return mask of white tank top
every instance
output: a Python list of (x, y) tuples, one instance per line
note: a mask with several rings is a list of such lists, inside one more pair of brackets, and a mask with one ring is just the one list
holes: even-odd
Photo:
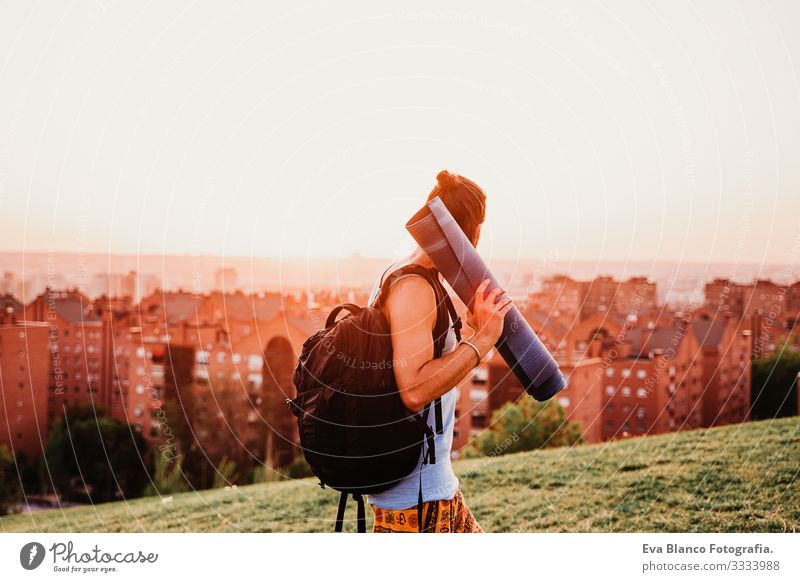
[[(421, 472), (422, 482), (423, 502), (429, 501), (451, 499), (457, 491), (459, 482), (452, 469), (451, 458), (457, 391), (454, 387), (442, 396), (443, 433), (434, 436), (436, 459), (436, 463), (422, 465), (422, 455), (415, 469), (406, 477), (394, 486), (383, 493), (368, 496), (367, 502), (380, 508), (396, 510), (410, 508), (418, 505), (418, 498)], [(448, 315), (449, 327), (442, 354), (448, 353), (454, 349), (457, 342), (449, 314)], [(368, 301), (371, 306), (380, 289), (384, 276), (391, 271), (387, 269), (374, 285)], [(433, 410), (429, 416), (429, 424), (434, 427)], [(392, 284), (404, 277), (420, 275), (406, 274), (397, 278)]]

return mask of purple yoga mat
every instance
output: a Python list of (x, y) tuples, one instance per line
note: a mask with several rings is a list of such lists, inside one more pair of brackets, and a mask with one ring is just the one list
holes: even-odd
[[(477, 288), (485, 278), (491, 280), (486, 292), (501, 286), (441, 200), (436, 196), (430, 201), (407, 222), (406, 228), (467, 307), (471, 309)], [(529, 394), (539, 401), (548, 400), (563, 388), (566, 382), (555, 360), (516, 307), (512, 306), (504, 319), (504, 329), (495, 347)]]

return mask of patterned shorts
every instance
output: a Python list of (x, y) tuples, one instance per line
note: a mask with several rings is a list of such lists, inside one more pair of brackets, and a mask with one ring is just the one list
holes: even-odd
[[(483, 533), (482, 529), (465, 503), (461, 491), (457, 490), (453, 499), (424, 502), (423, 507), (424, 531), (434, 533)], [(380, 533), (418, 533), (417, 512), (417, 506), (400, 510), (393, 510), (378, 508), (371, 504), (374, 514), (374, 523), (373, 532)]]

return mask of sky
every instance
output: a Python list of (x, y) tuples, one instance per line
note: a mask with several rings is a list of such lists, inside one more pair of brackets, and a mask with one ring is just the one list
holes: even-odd
[(487, 257), (551, 260), (623, 260), (734, 261), (797, 265), (800, 260), (800, 39), (796, 33), (800, 4), (791, 1), (623, 2), (510, 2), (489, 8), (485, 2), (409, 2), (400, 7), (371, 2), (169, 3), (95, 0), (68, 3), (5, 2), (0, 13), (0, 250), (293, 257), (402, 256), (414, 247), (403, 223), (423, 204), (439, 170), (446, 168), (477, 181), (489, 198), (479, 251)]

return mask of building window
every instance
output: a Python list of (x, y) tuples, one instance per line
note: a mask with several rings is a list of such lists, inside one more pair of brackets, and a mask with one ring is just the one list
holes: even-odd
[(564, 396), (559, 398), (559, 404), (564, 408), (568, 408), (570, 405), (570, 400), (568, 397)]
[(487, 391), (479, 389), (471, 389), (470, 392), (470, 399), (474, 402), (480, 402), (484, 401), (487, 397)]
[(628, 378), (630, 376), (631, 370), (629, 369), (623, 369), (621, 372), (621, 376), (624, 378)]
[(631, 395), (631, 391), (630, 387), (626, 387), (628, 386), (622, 388), (622, 395), (626, 397), (628, 397)]
[(636, 408), (636, 415), (638, 419), (644, 419), (646, 414), (646, 410), (644, 407), (640, 406)]
[(610, 367), (605, 370), (605, 375), (608, 377), (613, 377), (614, 375), (614, 369)]
[(477, 412), (472, 413), (472, 426), (476, 428), (485, 428), (487, 423), (487, 418), (485, 414)]
[(216, 355), (216, 361), (221, 364), (225, 362), (225, 352), (223, 351), (219, 351)]
[(249, 370), (254, 371), (262, 370), (263, 366), (263, 361), (261, 355), (248, 355), (248, 364)]
[(144, 387), (142, 384), (138, 384), (136, 387), (136, 393), (139, 394), (143, 394), (144, 392)]
[(646, 371), (643, 369), (639, 369), (636, 374), (637, 378), (642, 379), (644, 379), (647, 375)]
[(615, 387), (612, 385), (608, 385), (606, 388), (606, 394), (609, 395), (613, 395), (615, 391)]
[(638, 387), (636, 393), (638, 398), (646, 398), (648, 394), (647, 390), (644, 388), (640, 387), (639, 389)]
[(482, 367), (475, 370), (472, 377), (472, 383), (478, 385), (483, 385), (487, 384), (488, 380), (488, 369)]

